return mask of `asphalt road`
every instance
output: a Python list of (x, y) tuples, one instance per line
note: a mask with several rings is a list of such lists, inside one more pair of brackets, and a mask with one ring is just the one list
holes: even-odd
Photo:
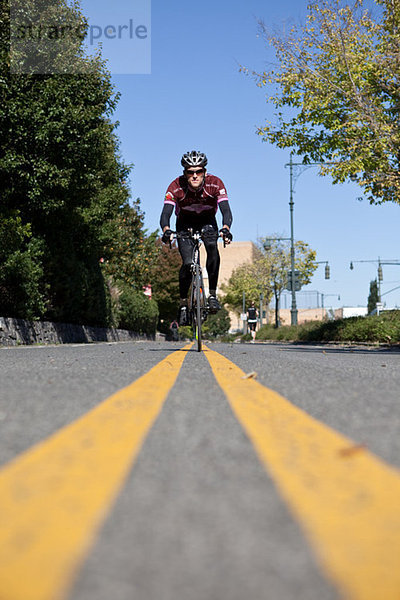
[[(215, 378), (204, 353), (189, 351), (159, 416), (151, 428), (123, 486), (78, 571), (66, 597), (70, 600), (289, 600), (325, 600), (343, 597), (336, 583), (324, 570), (274, 481), (259, 458)], [(366, 448), (390, 465), (400, 468), (400, 352), (395, 350), (266, 344), (209, 344), (211, 348), (248, 373), (255, 371), (260, 384), (278, 392), (309, 415)], [(138, 342), (134, 343), (68, 346), (0, 348), (0, 463), (4, 465), (81, 416), (120, 389), (136, 380), (169, 355), (183, 347), (181, 343)], [(19, 600), (2, 589), (0, 579), (0, 599)]]

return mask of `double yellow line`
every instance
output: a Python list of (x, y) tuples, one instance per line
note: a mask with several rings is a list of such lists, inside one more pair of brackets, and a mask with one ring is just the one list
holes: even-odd
[(244, 379), (244, 373), (230, 361), (209, 349), (206, 355), (217, 380), (227, 397), (234, 412), (249, 436), (259, 457), (275, 482), (283, 498), (302, 527), (324, 572), (342, 592), (343, 597), (355, 600), (400, 600), (400, 474), (364, 449), (305, 413), (278, 394), (266, 388), (253, 379)]
[[(50, 438), (19, 457), (0, 472), (0, 600), (53, 600), (65, 597), (72, 583), (74, 574), (84, 559), (123, 484), (125, 479), (181, 368), (189, 346), (168, 356), (141, 378)], [(295, 518), (299, 521), (327, 577), (331, 579), (345, 598), (356, 600), (399, 600), (400, 594), (400, 474), (361, 447), (354, 447), (351, 441), (307, 415), (282, 397), (251, 379), (247, 379), (238, 367), (216, 352), (206, 349), (205, 355), (235, 414), (250, 438), (259, 457), (272, 477)]]
[(168, 394), (175, 382), (189, 347), (168, 356), (137, 381), (112, 396), (84, 416), (16, 459), (0, 472), (0, 600), (53, 600), (64, 597), (71, 584), (75, 571), (86, 555), (113, 502), (116, 498), (149, 430), (157, 417)]

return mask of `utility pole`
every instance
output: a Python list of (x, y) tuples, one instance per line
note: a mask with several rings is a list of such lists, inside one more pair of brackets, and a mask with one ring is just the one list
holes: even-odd
[(291, 281), (291, 294), (292, 298), (291, 315), (291, 325), (297, 325), (298, 321), (298, 314), (296, 301), (295, 284), (295, 259), (294, 236), (294, 212), (293, 189), (293, 165), (292, 154), (291, 152), (289, 165), (290, 167), (290, 199), (289, 203), (290, 209), (290, 224), (291, 234), (290, 238), (291, 242), (291, 270), (292, 274)]
[(291, 325), (297, 325), (298, 319), (298, 314), (296, 302), (296, 292), (295, 288), (296, 284), (295, 279), (295, 258), (294, 235), (294, 202), (293, 198), (294, 190), (294, 186), (300, 174), (311, 167), (325, 165), (336, 164), (338, 163), (293, 163), (293, 152), (290, 153), (290, 162), (284, 166), (289, 167), (290, 177), (290, 200), (289, 204), (290, 208), (291, 243), (291, 264), (292, 278), (291, 287), (292, 297), (291, 320)]

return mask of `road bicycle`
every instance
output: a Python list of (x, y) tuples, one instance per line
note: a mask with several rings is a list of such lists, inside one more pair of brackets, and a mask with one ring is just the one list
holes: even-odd
[[(188, 307), (189, 324), (191, 324), (193, 333), (193, 340), (195, 341), (197, 351), (201, 353), (202, 345), (202, 326), (207, 318), (209, 312), (205, 292), (201, 265), (200, 264), (200, 247), (203, 240), (201, 236), (214, 236), (217, 240), (218, 232), (212, 232), (192, 231), (194, 229), (188, 229), (187, 231), (174, 233), (174, 237), (178, 239), (190, 239), (193, 243), (191, 267), (192, 278), (190, 292), (190, 297)], [(227, 243), (223, 237), (224, 248)]]

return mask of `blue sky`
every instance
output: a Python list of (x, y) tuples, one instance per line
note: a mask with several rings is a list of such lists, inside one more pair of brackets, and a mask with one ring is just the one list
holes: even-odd
[[(181, 172), (180, 157), (187, 150), (198, 149), (208, 154), (210, 172), (222, 178), (228, 191), (234, 218), (232, 230), (236, 241), (256, 240), (257, 236), (279, 233), (286, 237), (290, 235), (289, 212), (289, 173), (285, 166), (290, 154), (264, 142), (255, 134), (256, 127), (273, 118), (272, 107), (265, 102), (266, 90), (258, 88), (252, 79), (239, 73), (239, 63), (261, 72), (274, 58), (271, 50), (257, 34), (257, 20), (262, 19), (272, 29), (281, 29), (286, 23), (304, 21), (308, 0), (282, 0), (275, 2), (252, 0), (238, 4), (223, 0), (204, 0), (200, 3), (153, 0), (151, 7), (151, 27), (141, 61), (151, 68), (150, 74), (115, 74), (129, 71), (129, 57), (132, 53), (132, 65), (136, 65), (133, 48), (114, 39), (103, 51), (111, 56), (110, 64), (116, 89), (122, 94), (114, 119), (120, 122), (118, 132), (123, 160), (134, 165), (131, 177), (132, 197), (140, 197), (148, 231), (157, 229), (165, 191), (169, 183)], [(370, 206), (366, 200), (359, 201), (363, 191), (354, 183), (333, 186), (328, 178), (320, 178), (314, 167), (301, 174), (296, 183), (294, 223), (296, 239), (302, 239), (317, 251), (317, 261), (329, 260), (332, 278), (325, 282), (323, 264), (319, 267), (309, 288), (328, 295), (324, 305), (343, 306), (366, 305), (370, 280), (376, 277), (377, 264), (355, 263), (353, 272), (349, 268), (350, 260), (400, 259), (397, 239), (400, 206), (394, 205)], [(147, 0), (127, 1), (82, 0), (82, 10), (92, 23), (123, 25), (131, 18), (137, 23), (150, 19)], [(383, 292), (400, 285), (400, 266), (384, 266)], [(383, 297), (388, 306), (400, 305), (400, 289)], [(113, 68), (113, 59), (123, 57), (123, 69)], [(151, 66), (149, 61), (151, 35)]]

